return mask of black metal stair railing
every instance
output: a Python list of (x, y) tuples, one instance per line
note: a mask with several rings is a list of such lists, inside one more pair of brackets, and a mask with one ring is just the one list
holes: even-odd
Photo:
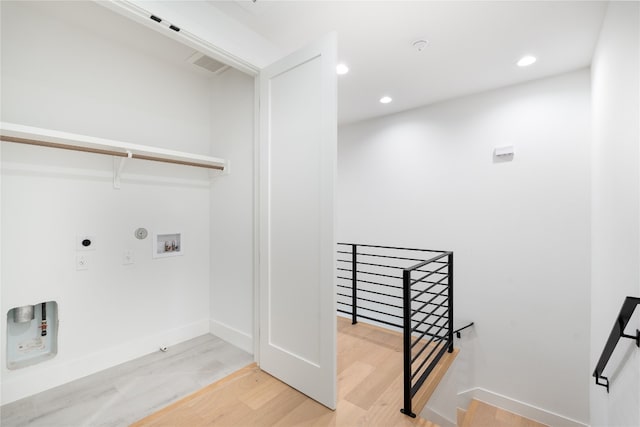
[(640, 298), (627, 296), (624, 301), (619, 314), (615, 322), (593, 374), (596, 384), (605, 387), (608, 394), (610, 385), (608, 377), (603, 376), (603, 372), (615, 349), (621, 337), (635, 340), (636, 346), (640, 348), (640, 330), (636, 329), (636, 335), (631, 335), (625, 334), (625, 330), (637, 306), (640, 305)]
[(445, 353), (453, 351), (454, 324), (453, 319), (453, 253), (447, 251), (342, 243), (338, 243), (338, 312), (350, 316), (354, 325), (360, 318), (399, 328), (403, 331), (403, 359), (404, 395), (402, 413), (415, 418), (412, 408), (412, 399)]

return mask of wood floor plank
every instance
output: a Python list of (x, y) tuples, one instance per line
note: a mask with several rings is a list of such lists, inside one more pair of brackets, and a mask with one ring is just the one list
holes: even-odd
[(513, 413), (500, 408), (495, 407), (484, 402), (474, 399), (469, 406), (463, 422), (462, 427), (548, 427), (546, 425)]
[(376, 369), (374, 366), (359, 361), (355, 361), (348, 366), (341, 372), (338, 375), (338, 382), (340, 385), (338, 388), (338, 400), (345, 398), (351, 391), (360, 386), (365, 379)]
[(383, 392), (387, 389), (392, 382), (401, 375), (401, 361), (395, 354), (391, 353), (383, 360), (379, 364), (375, 370), (370, 373), (361, 383), (345, 396), (346, 400), (356, 405), (365, 410), (369, 409)]
[(286, 385), (253, 365), (246, 368), (232, 377), (211, 385), (136, 423), (133, 427), (162, 426), (182, 427), (215, 426), (274, 426), (283, 427), (300, 426), (409, 427), (437, 427), (436, 425), (420, 418), (410, 418), (400, 413), (402, 398), (402, 368), (401, 335), (395, 332), (364, 324), (351, 325), (349, 320), (338, 318), (338, 396), (337, 409), (332, 411)]

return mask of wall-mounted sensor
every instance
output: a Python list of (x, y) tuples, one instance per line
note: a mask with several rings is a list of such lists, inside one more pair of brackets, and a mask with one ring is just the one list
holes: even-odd
[(502, 147), (496, 147), (494, 150), (494, 154), (496, 157), (513, 156), (514, 154), (514, 147), (512, 146), (504, 146)]
[(82, 251), (95, 250), (96, 245), (95, 238), (96, 237), (85, 235), (80, 235), (82, 236), (77, 236), (76, 241), (76, 250), (78, 251)]
[(494, 163), (509, 162), (513, 160), (514, 156), (514, 146), (504, 146), (502, 147), (496, 147), (494, 150), (494, 154), (493, 159)]

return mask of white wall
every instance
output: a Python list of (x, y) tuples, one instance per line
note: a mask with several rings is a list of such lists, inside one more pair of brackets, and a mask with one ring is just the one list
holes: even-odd
[[(2, 331), (6, 329), (6, 313), (11, 307), (51, 300), (58, 301), (60, 318), (59, 353), (53, 360), (12, 372), (6, 369), (4, 341), (1, 346), (2, 403), (8, 402), (141, 355), (209, 331), (209, 239), (210, 234), (209, 173), (184, 167), (132, 161), (127, 164), (121, 190), (113, 189), (111, 157), (2, 143)], [(208, 77), (190, 71), (183, 61), (192, 51), (90, 2), (2, 2), (2, 120), (12, 122), (204, 154), (210, 154), (211, 83)], [(165, 259), (151, 259), (151, 237), (139, 242), (132, 234), (137, 227), (146, 227), (150, 233), (182, 231), (184, 256)], [(89, 270), (75, 271), (75, 236), (86, 233), (96, 237), (97, 249), (89, 253)], [(123, 250), (135, 251), (135, 265), (122, 265)]]
[(254, 304), (254, 178), (254, 78), (231, 69), (216, 78), (214, 82), (211, 122), (212, 132), (215, 136), (213, 146), (217, 154), (231, 162), (231, 174), (218, 178), (212, 183), (210, 197), (211, 235), (211, 301), (211, 332), (253, 354)]
[[(472, 345), (461, 362), (466, 374), (461, 388), (479, 388), (514, 399), (570, 419), (588, 423), (589, 339), (590, 175), (590, 78), (586, 70), (476, 95), (340, 128), (338, 167), (338, 241), (451, 250), (455, 251), (455, 314), (476, 322)], [(516, 153), (512, 162), (495, 163), (491, 157), (494, 146), (514, 145)]]
[[(593, 99), (592, 202), (592, 255), (591, 370), (595, 366), (625, 297), (630, 296), (640, 297), (640, 158), (639, 142), (640, 138), (640, 5), (636, 2), (610, 2), (592, 64)], [(591, 422), (593, 426), (640, 426), (640, 352), (631, 340), (623, 339), (618, 345), (604, 374), (611, 382), (610, 394), (602, 387), (596, 386), (591, 380), (590, 393)], [(629, 334), (640, 327), (640, 309), (636, 309), (636, 317), (626, 329)]]

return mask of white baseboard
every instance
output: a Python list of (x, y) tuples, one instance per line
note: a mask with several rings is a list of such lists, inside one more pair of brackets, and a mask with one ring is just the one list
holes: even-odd
[[(207, 319), (126, 342), (76, 359), (68, 360), (62, 359), (64, 349), (62, 348), (58, 355), (59, 359), (55, 358), (43, 363), (14, 371), (10, 371), (3, 367), (2, 378), (2, 405), (6, 404), (47, 390), (148, 354), (158, 350), (161, 345), (170, 346), (209, 333), (209, 325)], [(64, 346), (64, 342), (60, 342), (59, 347)]]
[(251, 335), (241, 331), (221, 322), (211, 319), (209, 331), (213, 334), (243, 350), (250, 354), (254, 354), (254, 345), (253, 338)]
[(588, 427), (588, 424), (583, 423), (543, 409), (528, 404), (481, 388), (475, 388), (458, 393), (458, 406), (467, 409), (472, 399), (478, 400), (522, 416), (551, 426), (574, 427)]

